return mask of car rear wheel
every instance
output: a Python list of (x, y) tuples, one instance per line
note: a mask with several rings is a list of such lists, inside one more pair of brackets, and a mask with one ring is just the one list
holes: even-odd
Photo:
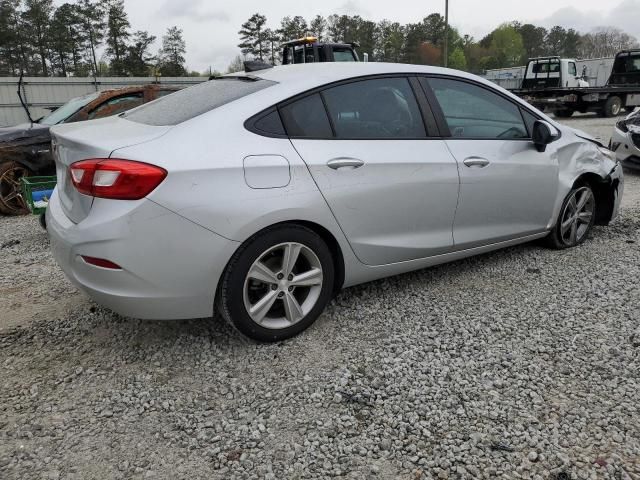
[(561, 249), (573, 247), (578, 245), (585, 241), (593, 225), (595, 219), (596, 205), (595, 197), (591, 188), (589, 185), (582, 185), (573, 188), (564, 201), (562, 205), (557, 223), (546, 239), (548, 245), (554, 248)]
[(226, 320), (242, 333), (255, 340), (269, 342), (279, 341), (299, 334), (315, 321), (331, 298), (334, 279), (334, 265), (330, 250), (322, 239), (310, 229), (296, 225), (286, 225), (266, 230), (245, 242), (231, 260), (224, 273), (218, 295), (218, 306)]
[(32, 175), (32, 173), (29, 169), (18, 163), (13, 161), (6, 161), (0, 164), (0, 212), (9, 215), (22, 215), (30, 212), (29, 211), (22, 197), (21, 189), (20, 178)]

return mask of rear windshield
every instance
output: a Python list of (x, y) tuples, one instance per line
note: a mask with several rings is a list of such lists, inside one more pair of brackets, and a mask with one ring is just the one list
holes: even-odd
[(156, 126), (170, 126), (178, 124), (226, 104), (275, 84), (277, 82), (261, 79), (255, 79), (247, 77), (237, 78), (214, 79), (176, 92), (122, 114), (124, 118), (139, 123)]

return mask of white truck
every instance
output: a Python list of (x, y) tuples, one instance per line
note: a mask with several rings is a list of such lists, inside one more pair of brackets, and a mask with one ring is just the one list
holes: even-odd
[(612, 69), (606, 84), (602, 86), (589, 86), (585, 79), (586, 71), (578, 72), (576, 59), (564, 59), (557, 56), (551, 57), (532, 58), (528, 61), (520, 88), (511, 90), (514, 93), (540, 109), (549, 109), (559, 117), (570, 117), (575, 111), (584, 112), (593, 111), (602, 116), (609, 117), (617, 116), (623, 108), (632, 109), (640, 105), (640, 50), (623, 50), (615, 56)]

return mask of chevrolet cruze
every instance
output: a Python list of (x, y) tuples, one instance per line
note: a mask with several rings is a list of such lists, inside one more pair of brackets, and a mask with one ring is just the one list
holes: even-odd
[(53, 127), (53, 145), (59, 181), (46, 213), (54, 257), (71, 280), (97, 302), (121, 314), (144, 319), (210, 318), (217, 309), (240, 332), (259, 341), (276, 341), (295, 335), (311, 325), (340, 288), (541, 238), (555, 248), (573, 247), (585, 241), (593, 224), (605, 225), (616, 217), (623, 189), (622, 170), (611, 152), (585, 134), (562, 126), (506, 91), (473, 75), (435, 67), (378, 63), (322, 64), (284, 66), (213, 79), (108, 119)]

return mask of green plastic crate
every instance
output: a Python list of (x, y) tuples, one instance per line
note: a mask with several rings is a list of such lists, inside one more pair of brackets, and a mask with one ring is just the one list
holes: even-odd
[(49, 199), (46, 196), (40, 200), (34, 202), (34, 192), (39, 192), (49, 190), (53, 190), (56, 184), (56, 176), (33, 176), (29, 177), (21, 177), (22, 190), (23, 198), (27, 206), (32, 213), (38, 215), (44, 213)]

